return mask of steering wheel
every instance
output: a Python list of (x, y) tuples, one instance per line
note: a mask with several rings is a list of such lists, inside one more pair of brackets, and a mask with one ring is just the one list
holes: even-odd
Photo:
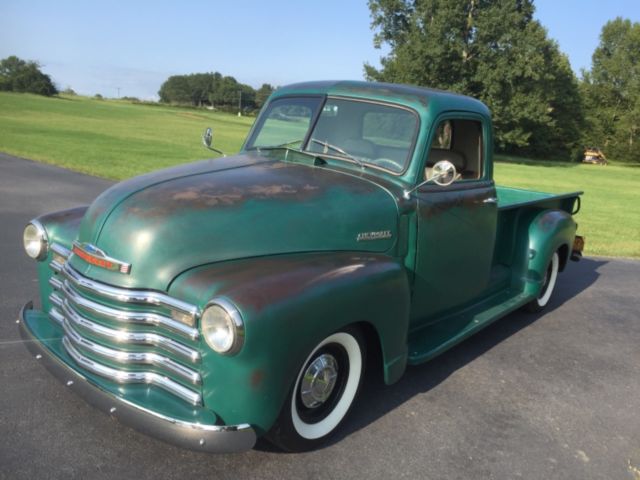
[(380, 157), (382, 158), (376, 158), (371, 162), (375, 165), (396, 172), (401, 172), (403, 169), (402, 165), (396, 161), (388, 158)]

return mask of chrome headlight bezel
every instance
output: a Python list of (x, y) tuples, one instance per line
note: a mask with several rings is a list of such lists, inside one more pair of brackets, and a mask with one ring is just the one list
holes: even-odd
[[(43, 225), (39, 221), (34, 219), (27, 224), (23, 232), (23, 246), (27, 255), (34, 260), (41, 261), (45, 259), (48, 253), (49, 247), (49, 241), (47, 233)], [(29, 248), (36, 245), (38, 245), (34, 248)]]
[[(234, 355), (241, 349), (244, 343), (245, 332), (243, 320), (239, 311), (234, 304), (224, 298), (215, 298), (206, 305), (200, 316), (200, 329), (203, 337), (208, 346), (214, 351), (220, 354), (227, 355)], [(223, 331), (226, 331), (223, 337)]]

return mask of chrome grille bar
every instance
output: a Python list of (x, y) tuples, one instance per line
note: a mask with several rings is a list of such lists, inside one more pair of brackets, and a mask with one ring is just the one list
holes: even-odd
[(188, 315), (195, 321), (198, 313), (198, 309), (192, 305), (159, 292), (144, 290), (126, 289), (112, 286), (94, 281), (81, 275), (66, 262), (61, 271), (74, 287), (86, 290), (96, 295), (111, 299), (119, 302), (144, 305), (160, 306), (166, 308), (175, 310)]
[(65, 316), (75, 327), (84, 328), (94, 335), (117, 344), (149, 345), (161, 348), (167, 351), (178, 355), (194, 363), (199, 362), (200, 358), (199, 352), (169, 338), (150, 332), (132, 332), (112, 329), (91, 321), (80, 315), (72, 309), (67, 301), (63, 301), (62, 310)]
[(71, 251), (65, 247), (57, 243), (52, 243), (51, 246), (51, 250), (62, 257), (67, 258), (68, 258), (71, 253)]
[(62, 282), (55, 276), (51, 276), (49, 280), (49, 284), (56, 290), (61, 290), (63, 286)]
[(75, 347), (88, 351), (95, 355), (99, 356), (124, 365), (139, 364), (144, 364), (151, 365), (166, 369), (190, 383), (198, 386), (201, 382), (201, 378), (198, 373), (181, 365), (167, 357), (151, 352), (131, 352), (112, 349), (96, 343), (83, 337), (71, 326), (69, 322), (65, 319), (62, 324), (67, 338), (73, 343)]
[(118, 370), (98, 363), (80, 353), (73, 345), (67, 336), (64, 336), (62, 340), (64, 346), (69, 355), (82, 367), (95, 374), (106, 378), (120, 384), (152, 384), (169, 392), (179, 397), (193, 405), (198, 405), (202, 403), (201, 395), (181, 385), (165, 376), (152, 372), (133, 372)]
[(120, 310), (108, 307), (83, 297), (73, 288), (68, 280), (61, 285), (65, 295), (75, 307), (88, 311), (97, 316), (122, 323), (132, 323), (159, 326), (163, 326), (170, 330), (186, 336), (193, 340), (197, 340), (199, 336), (198, 330), (187, 326), (181, 323), (167, 317), (158, 314), (146, 312), (136, 312)]

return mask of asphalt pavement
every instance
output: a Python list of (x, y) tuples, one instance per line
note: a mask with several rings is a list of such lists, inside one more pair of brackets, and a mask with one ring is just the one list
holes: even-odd
[(382, 479), (640, 479), (640, 261), (587, 257), (578, 263), (571, 262), (561, 277), (548, 309), (540, 314), (513, 313), (426, 365), (410, 368), (400, 382), (387, 388), (378, 378), (368, 378), (361, 396), (340, 435), (323, 449), (303, 454), (284, 454), (260, 442), (253, 451), (230, 455), (213, 455), (181, 450), (122, 426), (69, 392), (41, 367), (20, 341), (15, 319), (22, 304), (38, 297), (35, 265), (21, 250), (22, 228), (30, 219), (43, 213), (90, 203), (110, 182), (0, 153), (0, 478), (14, 479), (39, 478), (128, 478), (225, 479), (229, 478)]

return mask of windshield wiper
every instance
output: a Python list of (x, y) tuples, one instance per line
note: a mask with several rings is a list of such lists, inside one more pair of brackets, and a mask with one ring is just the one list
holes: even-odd
[(245, 149), (249, 151), (256, 150), (259, 154), (262, 150), (266, 151), (279, 150), (285, 150), (285, 160), (287, 157), (289, 152), (293, 152), (305, 155), (305, 156), (313, 158), (316, 164), (326, 164), (326, 161), (318, 156), (316, 153), (304, 150), (291, 148), (289, 145), (299, 142), (303, 142), (303, 140), (293, 140), (295, 141), (286, 142), (278, 145), (262, 146), (253, 146)]
[(297, 143), (302, 143), (304, 139), (298, 139), (286, 142), (277, 145), (257, 146), (253, 146), (248, 149), (249, 150), (256, 150), (260, 153), (260, 150), (269, 150), (287, 148), (291, 145)]
[(330, 149), (335, 151), (347, 158), (354, 161), (356, 163), (363, 169), (366, 165), (360, 160), (347, 152), (343, 149), (337, 146), (331, 144), (314, 138), (310, 138), (309, 142), (317, 144), (322, 146), (326, 149)]

